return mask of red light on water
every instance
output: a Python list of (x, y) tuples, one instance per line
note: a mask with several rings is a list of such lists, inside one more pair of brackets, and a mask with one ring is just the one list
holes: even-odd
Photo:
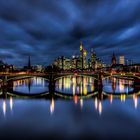
[(79, 75), (77, 74), (79, 73), (74, 73), (75, 76)]
[(78, 102), (78, 96), (76, 94), (74, 97), (74, 103), (77, 104)]

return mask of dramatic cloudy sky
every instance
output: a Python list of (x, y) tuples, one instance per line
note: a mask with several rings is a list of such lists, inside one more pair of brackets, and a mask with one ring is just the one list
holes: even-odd
[(113, 51), (116, 52), (117, 56), (124, 55), (128, 59), (132, 59), (136, 62), (140, 62), (140, 0), (7, 0), (0, 0), (0, 58), (9, 63), (12, 63), (16, 65), (26, 65), (28, 56), (29, 55), (31, 56), (33, 64), (40, 64), (47, 65), (51, 63), (57, 56), (64, 55), (69, 57), (72, 55), (77, 55), (78, 53), (80, 41), (83, 41), (85, 48), (89, 51), (93, 47), (99, 57), (105, 61), (105, 62), (109, 63)]

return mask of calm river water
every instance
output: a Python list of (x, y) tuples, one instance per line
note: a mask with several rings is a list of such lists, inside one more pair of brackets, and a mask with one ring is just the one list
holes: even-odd
[[(69, 76), (58, 79), (55, 84), (55, 92), (52, 93), (52, 89), (49, 89), (49, 82), (42, 78), (36, 77), (17, 80), (12, 83), (13, 87), (9, 89), (1, 90), (0, 107), (0, 137), (4, 139), (9, 139), (7, 138), (16, 139), (30, 139), (63, 138), (92, 138), (96, 139), (119, 138), (129, 138), (133, 139), (140, 138), (139, 132), (140, 128), (140, 104), (139, 91), (135, 89), (133, 85), (133, 81), (121, 79), (113, 78), (108, 78), (103, 81), (103, 89), (98, 90), (94, 85), (95, 79), (91, 77)], [(49, 94), (50, 90), (51, 90), (51, 94)], [(37, 97), (34, 95), (39, 95)]]

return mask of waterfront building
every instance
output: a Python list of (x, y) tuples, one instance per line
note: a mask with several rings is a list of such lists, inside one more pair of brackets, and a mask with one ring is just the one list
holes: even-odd
[(119, 59), (120, 63), (120, 64), (125, 65), (125, 60), (124, 56), (120, 56), (120, 61)]
[(13, 72), (14, 70), (14, 66), (12, 65), (8, 65), (10, 64), (4, 63), (1, 59), (0, 62), (0, 72), (7, 72), (5, 73), (9, 72)]
[(41, 65), (38, 65), (34, 66), (35, 73), (36, 72), (44, 72), (45, 70), (45, 68)]
[(83, 46), (82, 41), (80, 44), (80, 53), (79, 57), (77, 54), (76, 56), (74, 55), (70, 58), (69, 58), (62, 56), (61, 56), (54, 60), (53, 65), (54, 65), (60, 69), (61, 70), (73, 70), (77, 69), (81, 70), (86, 69), (93, 69), (93, 70), (104, 67), (105, 66), (102, 61), (98, 58), (97, 59), (96, 54), (93, 50), (93, 48), (90, 53), (90, 58), (87, 59), (87, 51)]
[(56, 60), (55, 58), (54, 65), (58, 67), (62, 70), (64, 69), (64, 58), (65, 60), (64, 56), (62, 56), (58, 57)]
[[(95, 69), (96, 60), (97, 58), (96, 59), (96, 54), (93, 49), (92, 47), (90, 55), (91, 57), (91, 68), (94, 69)], [(96, 65), (96, 67), (97, 67), (97, 66)]]
[(64, 70), (69, 70), (71, 67), (71, 59), (69, 58), (65, 58), (64, 61)]
[(98, 58), (96, 58), (95, 65), (95, 69), (94, 67), (95, 70), (103, 67), (103, 65), (102, 61)]
[(79, 56), (72, 56), (71, 63), (71, 69), (77, 69), (79, 64)]
[(59, 68), (59, 69), (64, 70), (69, 70), (71, 67), (71, 59), (69, 58), (67, 58), (63, 56), (60, 57), (57, 58), (57, 60), (56, 58), (53, 64)]
[(86, 59), (87, 55), (87, 52), (84, 48), (82, 42), (80, 44), (80, 58), (82, 62), (81, 67), (81, 69), (86, 69), (87, 67), (87, 57)]
[(137, 64), (133, 64), (128, 66), (129, 67), (129, 71), (134, 72), (140, 72), (140, 64), (138, 62)]

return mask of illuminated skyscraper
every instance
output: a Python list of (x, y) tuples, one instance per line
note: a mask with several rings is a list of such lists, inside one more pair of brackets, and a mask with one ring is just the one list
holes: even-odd
[(61, 70), (67, 70), (74, 67), (72, 67), (71, 59), (64, 56), (61, 56), (56, 59), (55, 60), (53, 64), (59, 68)]
[(96, 54), (93, 49), (92, 47), (91, 51), (91, 55), (90, 53), (91, 57), (91, 68), (95, 69), (93, 68), (95, 68), (96, 60)]
[(84, 63), (83, 52), (84, 48), (83, 50), (83, 45), (81, 41), (80, 46), (80, 51), (81, 55), (80, 53), (81, 66), (82, 70), (84, 67)]
[(80, 57), (82, 63), (81, 66), (82, 70), (83, 69), (87, 68), (87, 59), (86, 61), (87, 52), (84, 48), (82, 42), (80, 44), (80, 54), (81, 52)]
[(124, 56), (120, 56), (120, 64), (125, 65), (125, 60)]

